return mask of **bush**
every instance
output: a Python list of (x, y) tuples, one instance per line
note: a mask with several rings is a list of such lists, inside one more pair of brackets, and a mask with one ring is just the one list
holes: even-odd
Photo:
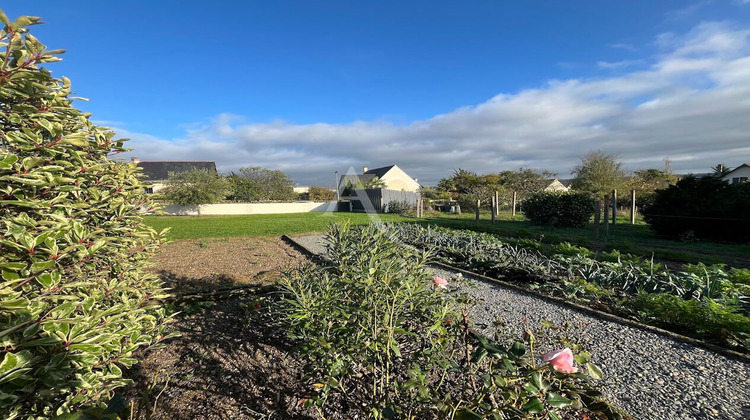
[(529, 219), (533, 224), (542, 225), (547, 225), (559, 227), (583, 227), (588, 223), (596, 210), (597, 202), (586, 193), (565, 193), (547, 192), (543, 191), (534, 193), (522, 202), (521, 209), (525, 217)]
[(281, 323), (297, 343), (315, 393), (307, 400), (306, 405), (317, 405), (321, 417), (328, 416), (327, 399), (339, 398), (338, 404), (332, 404), (340, 416), (347, 418), (531, 418), (567, 418), (573, 415), (571, 407), (593, 415), (590, 409), (607, 418), (623, 418), (618, 411), (600, 398), (602, 394), (591, 386), (591, 378), (602, 379), (601, 369), (589, 362), (590, 355), (569, 344), (579, 354), (566, 350), (582, 368), (580, 374), (558, 369), (538, 358), (533, 345), (543, 346), (541, 333), (538, 342), (532, 331), (527, 331), (525, 342), (509, 337), (512, 344), (505, 346), (472, 332), (468, 296), (455, 294), (450, 281), (437, 277), (432, 278), (426, 266), (427, 256), (412, 248), (405, 248), (398, 240), (398, 235), (376, 224), (356, 229), (345, 225), (333, 225), (328, 236), (328, 252), (334, 267), (312, 267), (289, 273), (282, 281), (284, 299), (279, 306)]
[(407, 213), (412, 210), (416, 208), (407, 201), (403, 200), (400, 201), (396, 200), (397, 201), (392, 201), (387, 204), (387, 213), (403, 215), (407, 214)]
[(661, 235), (676, 238), (691, 238), (740, 242), (750, 241), (750, 183), (731, 184), (714, 177), (696, 178), (690, 175), (664, 190), (658, 190), (652, 204), (643, 209), (644, 218), (652, 230)]
[(143, 272), (146, 259), (152, 255), (161, 240), (155, 231), (141, 223), (140, 210), (150, 208), (135, 164), (111, 161), (106, 155), (123, 151), (122, 140), (113, 140), (113, 133), (92, 124), (88, 115), (71, 106), (69, 79), (55, 79), (41, 64), (59, 60), (53, 56), (60, 51), (48, 51), (25, 27), (40, 22), (38, 17), (21, 17), (11, 24), (0, 10), (0, 19), (6, 27), (0, 34), (0, 106), (3, 116), (0, 120), (0, 272), (0, 336), (2, 351), (0, 366), (0, 418), (49, 418), (110, 398), (114, 389), (129, 383), (122, 376), (122, 368), (134, 365), (133, 351), (162, 340), (162, 310), (154, 306), (154, 299), (164, 291), (156, 278)]

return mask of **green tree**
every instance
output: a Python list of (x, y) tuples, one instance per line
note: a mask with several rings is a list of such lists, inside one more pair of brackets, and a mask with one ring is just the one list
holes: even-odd
[(580, 162), (574, 169), (572, 173), (575, 177), (571, 186), (573, 189), (588, 192), (598, 198), (605, 198), (610, 194), (612, 189), (619, 189), (625, 184), (626, 174), (622, 168), (622, 164), (618, 159), (617, 155), (607, 153), (600, 151), (595, 151), (588, 153), (581, 158)]
[(112, 396), (113, 390), (130, 382), (122, 378), (122, 369), (134, 365), (133, 351), (159, 342), (163, 337), (163, 311), (155, 302), (164, 292), (159, 279), (143, 270), (161, 242), (160, 235), (142, 223), (141, 210), (151, 207), (135, 165), (108, 159), (108, 154), (125, 151), (122, 140), (114, 140), (114, 133), (91, 123), (90, 116), (73, 107), (69, 79), (53, 77), (43, 65), (60, 60), (54, 56), (62, 50), (49, 50), (27, 31), (29, 26), (40, 23), (37, 17), (22, 16), (11, 23), (1, 10), (0, 20), (4, 26), (0, 36), (0, 280), (0, 418), (47, 418), (96, 404)]
[(366, 183), (365, 184), (365, 188), (368, 189), (382, 189), (386, 187), (386, 183), (377, 176), (375, 176)]
[(210, 170), (204, 169), (194, 169), (189, 171), (173, 173), (169, 173), (169, 176), (166, 187), (161, 191), (166, 201), (180, 205), (196, 205), (198, 210), (198, 214), (200, 214), (200, 205), (216, 203), (226, 198), (230, 191), (230, 185), (227, 179)]
[(257, 166), (255, 167), (244, 167), (239, 170), (239, 173), (231, 173), (229, 178), (232, 186), (232, 191), (231, 196), (233, 200), (246, 202), (274, 200), (279, 201), (292, 200), (296, 199), (296, 195), (293, 190), (294, 188), (294, 182), (283, 172), (279, 170), (271, 170)]
[[(541, 191), (549, 185), (551, 179), (557, 175), (548, 171), (536, 171), (526, 168), (520, 168), (515, 171), (503, 171), (499, 173), (499, 179), (498, 183), (503, 187), (507, 194), (517, 193), (517, 198), (520, 202), (534, 192)], [(506, 196), (506, 199), (510, 198)]]
[(335, 192), (329, 188), (320, 187), (318, 186), (310, 186), (308, 196), (309, 200), (318, 201), (330, 201), (334, 200), (335, 196)]
[(715, 176), (720, 178), (724, 176), (732, 170), (724, 164), (717, 164), (717, 165), (711, 168)]

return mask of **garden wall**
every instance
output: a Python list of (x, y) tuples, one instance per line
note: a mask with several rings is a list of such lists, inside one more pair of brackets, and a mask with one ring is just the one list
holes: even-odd
[[(292, 213), (315, 212), (336, 211), (336, 202), (292, 202), (290, 203), (228, 203), (200, 205), (200, 215), (236, 215), (259, 214), (275, 214)], [(167, 205), (162, 208), (168, 215), (198, 215), (198, 206), (194, 205), (183, 206), (179, 205)]]

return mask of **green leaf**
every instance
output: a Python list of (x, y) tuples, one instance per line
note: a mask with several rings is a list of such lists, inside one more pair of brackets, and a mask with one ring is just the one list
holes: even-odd
[(29, 364), (32, 358), (32, 351), (24, 350), (17, 353), (7, 352), (4, 356), (2, 362), (0, 362), (0, 375), (6, 375), (10, 372), (24, 367)]
[(522, 385), (523, 389), (527, 391), (528, 393), (533, 395), (539, 393), (539, 389), (531, 383), (529, 382), (527, 382)]
[(603, 379), (604, 375), (601, 369), (596, 365), (592, 363), (587, 363), (586, 366), (587, 371), (588, 375), (595, 379), (599, 380)]
[(0, 268), (5, 268), (11, 270), (17, 271), (19, 270), (23, 270), (28, 265), (25, 263), (0, 263)]
[(526, 412), (531, 413), (541, 413), (544, 409), (544, 405), (542, 401), (537, 397), (533, 397), (522, 407)]
[(10, 22), (5, 13), (0, 8), (0, 22), (1, 22), (6, 26), (7, 26), (11, 23)]
[(49, 269), (55, 266), (55, 261), (53, 260), (50, 260), (46, 261), (33, 263), (31, 267), (31, 271), (35, 273), (41, 271)]
[(564, 397), (554, 392), (548, 392), (547, 395), (546, 401), (553, 407), (557, 408), (561, 408), (569, 406), (572, 404), (572, 400)]
[(532, 382), (534, 386), (543, 391), (545, 391), (549, 386), (543, 379), (541, 373), (537, 371), (536, 371), (532, 373)]
[(464, 408), (456, 413), (454, 419), (459, 420), (481, 420), (482, 416), (467, 408)]
[(510, 350), (510, 353), (518, 357), (519, 357), (523, 356), (526, 352), (526, 348), (524, 344), (523, 343), (519, 341), (515, 341), (512, 346)]

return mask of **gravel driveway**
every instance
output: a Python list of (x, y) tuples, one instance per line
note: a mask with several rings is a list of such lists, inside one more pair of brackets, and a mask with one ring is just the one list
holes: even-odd
[[(576, 339), (592, 354), (592, 361), (601, 367), (607, 376), (601, 388), (610, 401), (640, 419), (750, 419), (750, 363), (719, 354), (663, 335), (603, 319), (582, 311), (471, 276), (463, 276), (467, 284), (461, 287), (483, 302), (475, 307), (473, 317), (478, 326), (489, 336), (494, 335), (497, 320), (502, 321), (503, 330), (520, 337), (525, 324), (533, 328), (543, 321), (550, 321), (558, 325), (569, 323), (582, 328)], [(290, 238), (309, 252), (320, 255), (325, 252), (321, 235)], [(455, 278), (458, 273), (436, 268), (435, 273), (448, 279)]]

